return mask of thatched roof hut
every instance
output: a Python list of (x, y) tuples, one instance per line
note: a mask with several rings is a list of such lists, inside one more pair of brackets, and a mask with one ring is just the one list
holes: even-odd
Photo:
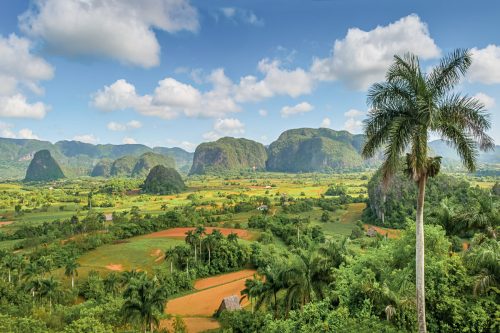
[(225, 297), (222, 301), (217, 312), (218, 316), (222, 311), (226, 310), (229, 311), (241, 310), (240, 300), (237, 295), (233, 295), (231, 296)]
[(368, 229), (366, 233), (366, 236), (371, 237), (376, 237), (378, 234), (377, 230), (374, 228), (372, 227)]

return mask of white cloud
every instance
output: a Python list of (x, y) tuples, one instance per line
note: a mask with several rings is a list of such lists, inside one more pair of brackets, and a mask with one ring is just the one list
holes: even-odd
[(241, 22), (252, 25), (257, 26), (264, 26), (264, 20), (258, 17), (253, 11), (239, 8), (231, 7), (224, 7), (219, 9), (224, 17), (236, 23)]
[(322, 121), (320, 125), (321, 128), (329, 128), (331, 125), (331, 119), (327, 117), (325, 117)]
[(277, 60), (270, 61), (269, 59), (263, 59), (258, 64), (258, 69), (265, 77), (260, 81), (257, 77), (250, 75), (241, 78), (238, 85), (235, 88), (235, 99), (239, 102), (258, 101), (278, 95), (287, 95), (295, 98), (301, 95), (308, 94), (312, 91), (314, 85), (314, 81), (310, 74), (301, 68), (297, 68), (292, 70), (286, 69), (281, 67), (281, 63)]
[(343, 80), (349, 87), (359, 90), (365, 90), (372, 84), (383, 79), (386, 71), (392, 61), (395, 54), (402, 54), (406, 52), (411, 52), (417, 55), (422, 59), (431, 59), (440, 56), (440, 50), (430, 36), (427, 25), (416, 15), (412, 14), (386, 26), (377, 26), (374, 30), (364, 31), (358, 28), (349, 29), (344, 39), (335, 41), (331, 57), (321, 59), (314, 59), (311, 69), (312, 75), (319, 80)]
[(117, 81), (92, 95), (91, 105), (103, 111), (109, 111), (129, 109), (133, 109), (142, 114), (148, 116), (154, 116), (166, 119), (171, 119), (183, 114), (188, 117), (222, 117), (229, 113), (238, 112), (241, 110), (234, 100), (231, 95), (232, 87), (232, 82), (225, 75), (223, 69), (217, 69), (212, 72), (207, 80), (212, 84), (212, 89), (206, 92), (202, 92), (190, 85), (182, 83), (172, 78), (166, 78), (160, 81), (153, 94), (141, 96), (137, 94), (134, 86), (123, 79)]
[(281, 110), (281, 115), (284, 119), (285, 118), (292, 115), (301, 114), (312, 111), (314, 108), (312, 105), (306, 102), (302, 102), (294, 106), (284, 106)]
[(482, 49), (475, 48), (471, 49), (472, 55), (472, 63), (468, 73), (469, 81), (487, 84), (496, 84), (500, 83), (500, 46), (491, 44)]
[(132, 120), (132, 121), (125, 123), (125, 124), (112, 121), (107, 124), (107, 128), (112, 131), (123, 131), (131, 129), (136, 129), (142, 127), (142, 123), (136, 120)]
[(360, 133), (363, 123), (361, 119), (360, 118), (364, 116), (365, 114), (366, 113), (355, 109), (351, 109), (344, 113), (344, 115), (347, 119), (344, 124), (344, 129), (350, 132), (351, 133)]
[(166, 31), (172, 33), (184, 30), (195, 32), (199, 29), (198, 15), (196, 9), (190, 5), (189, 0), (144, 0), (140, 1), (128, 0), (117, 1), (113, 0), (45, 0), (35, 1), (33, 6), (19, 18), (21, 30), (31, 36), (42, 38), (50, 50), (58, 54), (69, 56), (102, 56), (116, 59), (124, 63), (141, 66), (148, 68), (159, 64), (160, 45), (157, 40), (153, 29)]
[(38, 141), (39, 137), (38, 136), (34, 134), (32, 130), (27, 128), (25, 128), (20, 130), (19, 131), (18, 138), (23, 139), (37, 139)]
[(48, 108), (44, 103), (38, 102), (31, 104), (27, 101), (25, 96), (19, 93), (11, 96), (0, 96), (0, 116), (4, 117), (23, 118), (31, 118), (40, 119), (44, 118), (48, 110)]
[(265, 117), (268, 115), (268, 111), (264, 109), (260, 109), (258, 112), (260, 116)]
[(86, 143), (95, 144), (100, 141), (99, 140), (99, 139), (92, 134), (84, 134), (82, 135), (77, 135), (73, 137), (73, 140), (82, 142)]
[(477, 99), (484, 104), (485, 108), (487, 109), (491, 109), (495, 106), (496, 102), (494, 98), (486, 94), (480, 92), (476, 94), (473, 97)]
[(35, 135), (31, 129), (25, 128), (24, 128), (20, 130), (16, 133), (13, 129), (14, 126), (12, 124), (3, 122), (0, 121), (0, 137), (8, 138), (27, 139), (35, 139), (39, 140), (40, 138), (36, 135)]
[(213, 130), (202, 135), (204, 139), (212, 141), (216, 140), (221, 137), (226, 136), (237, 136), (241, 135), (245, 133), (245, 125), (239, 120), (235, 118), (227, 118), (223, 119), (217, 119), (214, 123)]
[(122, 143), (125, 144), (137, 144), (136, 140), (130, 137), (125, 137), (122, 139)]
[(192, 152), (194, 151), (197, 146), (197, 144), (187, 141), (180, 141), (173, 139), (167, 139), (166, 141), (168, 145), (175, 146), (179, 147), (187, 151)]

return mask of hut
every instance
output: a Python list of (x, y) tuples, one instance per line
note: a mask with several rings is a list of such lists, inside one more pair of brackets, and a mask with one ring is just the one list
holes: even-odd
[(108, 222), (112, 222), (113, 220), (113, 214), (111, 213), (106, 213), (104, 214), (105, 218), (105, 221)]
[(366, 236), (371, 237), (376, 237), (378, 234), (377, 230), (374, 228), (372, 227), (368, 229), (366, 233)]
[(222, 301), (217, 311), (217, 315), (220, 315), (222, 311), (226, 310), (228, 311), (232, 311), (241, 310), (240, 300), (237, 295), (233, 295), (231, 296), (225, 297)]

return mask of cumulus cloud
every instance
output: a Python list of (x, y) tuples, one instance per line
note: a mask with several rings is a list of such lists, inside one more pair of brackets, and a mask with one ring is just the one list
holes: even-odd
[(347, 119), (344, 124), (344, 129), (351, 133), (358, 133), (361, 131), (363, 123), (361, 119), (365, 114), (366, 113), (355, 109), (351, 109), (344, 113), (344, 115)]
[(18, 93), (14, 95), (10, 96), (0, 96), (0, 116), (4, 117), (27, 118), (41, 119), (44, 118), (47, 112), (48, 108), (44, 103), (38, 102), (30, 104), (24, 95)]
[(134, 86), (121, 78), (109, 86), (106, 86), (92, 95), (91, 105), (103, 111), (111, 111), (129, 109), (133, 109), (142, 114), (148, 116), (154, 116), (166, 119), (171, 119), (177, 117), (182, 114), (189, 117), (222, 117), (228, 113), (239, 112), (241, 109), (234, 100), (231, 94), (232, 90), (232, 82), (224, 73), (223, 69), (217, 69), (212, 72), (208, 78), (208, 82), (212, 84), (212, 89), (206, 92), (202, 92), (190, 85), (178, 81), (172, 78), (167, 78), (160, 80), (152, 95), (138, 95)]
[(485, 108), (487, 109), (491, 109), (495, 106), (496, 102), (494, 98), (486, 94), (480, 92), (476, 94), (473, 97), (477, 99), (484, 104)]
[(107, 57), (118, 60), (123, 63), (140, 66), (148, 68), (159, 64), (160, 46), (153, 29), (174, 33), (183, 30), (195, 32), (199, 27), (197, 10), (186, 0), (145, 0), (141, 1), (127, 0), (118, 1), (112, 0), (44, 0), (35, 2), (33, 6), (19, 18), (21, 30), (31, 36), (43, 39), (50, 50), (55, 53), (67, 56), (87, 56)]
[(304, 94), (308, 94), (312, 91), (314, 84), (314, 80), (308, 72), (301, 68), (290, 69), (282, 68), (280, 61), (276, 60), (272, 61), (266, 58), (262, 60), (258, 63), (258, 70), (265, 76), (260, 80), (254, 76), (250, 75), (241, 78), (238, 85), (235, 88), (235, 99), (240, 102), (258, 101), (278, 95), (287, 95), (295, 98)]
[(264, 109), (260, 109), (258, 112), (260, 116), (265, 117), (268, 115), (268, 111)]
[(100, 141), (99, 140), (99, 139), (92, 134), (83, 134), (81, 135), (77, 135), (73, 137), (73, 140), (82, 142), (86, 143), (95, 144)]
[(302, 102), (294, 106), (284, 106), (281, 110), (281, 116), (284, 118), (288, 117), (292, 115), (301, 114), (309, 112), (313, 110), (314, 108), (312, 105), (306, 102)]
[(107, 124), (107, 128), (112, 131), (125, 131), (131, 129), (136, 129), (142, 127), (142, 123), (136, 120), (132, 120), (132, 121), (125, 123), (120, 123), (112, 121)]
[(0, 137), (8, 138), (27, 139), (35, 139), (39, 140), (40, 138), (36, 135), (35, 135), (31, 129), (25, 128), (24, 128), (20, 130), (16, 133), (12, 124), (3, 122), (0, 122)]
[(322, 121), (320, 125), (321, 128), (329, 128), (331, 125), (331, 119), (327, 117), (325, 117)]
[(383, 79), (386, 71), (392, 61), (395, 54), (402, 54), (406, 52), (411, 52), (417, 55), (422, 59), (431, 59), (440, 56), (440, 50), (431, 37), (427, 26), (417, 15), (412, 14), (386, 26), (377, 26), (374, 30), (366, 31), (356, 28), (349, 29), (344, 39), (335, 40), (331, 57), (314, 59), (311, 69), (312, 75), (319, 80), (342, 80), (351, 88), (359, 90), (365, 90), (372, 84)]
[(43, 59), (32, 54), (32, 43), (27, 39), (12, 34), (6, 38), (0, 35), (0, 117), (7, 117), (30, 118), (40, 119), (44, 117), (49, 107), (41, 102), (30, 103), (27, 99), (25, 92), (28, 91), (38, 95), (43, 93), (43, 88), (39, 85), (40, 81), (48, 80), (52, 79), (54, 72), (54, 68)]
[(187, 141), (181, 141), (173, 139), (167, 139), (166, 142), (170, 145), (179, 147), (187, 151), (192, 152), (194, 151), (197, 145), (197, 144)]
[(468, 77), (471, 82), (477, 82), (487, 84), (496, 84), (500, 83), (500, 46), (494, 45), (493, 44), (481, 49), (475, 48), (471, 49), (472, 55), (473, 60), (470, 68), (468, 73)]
[(122, 143), (125, 144), (137, 144), (136, 140), (130, 137), (125, 137), (122, 139)]
[(227, 118), (223, 119), (217, 119), (214, 123), (213, 130), (204, 134), (203, 137), (204, 139), (214, 141), (221, 137), (226, 136), (237, 136), (241, 135), (245, 133), (245, 125), (239, 120), (235, 118)]
[(224, 17), (236, 23), (242, 22), (250, 25), (259, 26), (264, 26), (264, 20), (256, 15), (253, 11), (240, 8), (232, 7), (224, 7), (219, 9)]

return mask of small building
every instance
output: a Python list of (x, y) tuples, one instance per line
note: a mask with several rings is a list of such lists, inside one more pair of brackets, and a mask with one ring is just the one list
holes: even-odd
[(258, 207), (257, 206), (257, 210), (262, 211), (267, 211), (269, 209), (267, 205), (262, 205)]
[(231, 296), (225, 297), (222, 301), (217, 311), (217, 315), (220, 315), (222, 311), (226, 310), (228, 311), (232, 311), (241, 310), (240, 300), (237, 295), (233, 295)]
[(108, 222), (112, 222), (113, 220), (113, 214), (111, 213), (106, 213), (104, 214), (105, 218), (105, 221)]
[(366, 236), (371, 237), (376, 237), (378, 234), (377, 230), (374, 228), (373, 227), (369, 228), (366, 232)]

